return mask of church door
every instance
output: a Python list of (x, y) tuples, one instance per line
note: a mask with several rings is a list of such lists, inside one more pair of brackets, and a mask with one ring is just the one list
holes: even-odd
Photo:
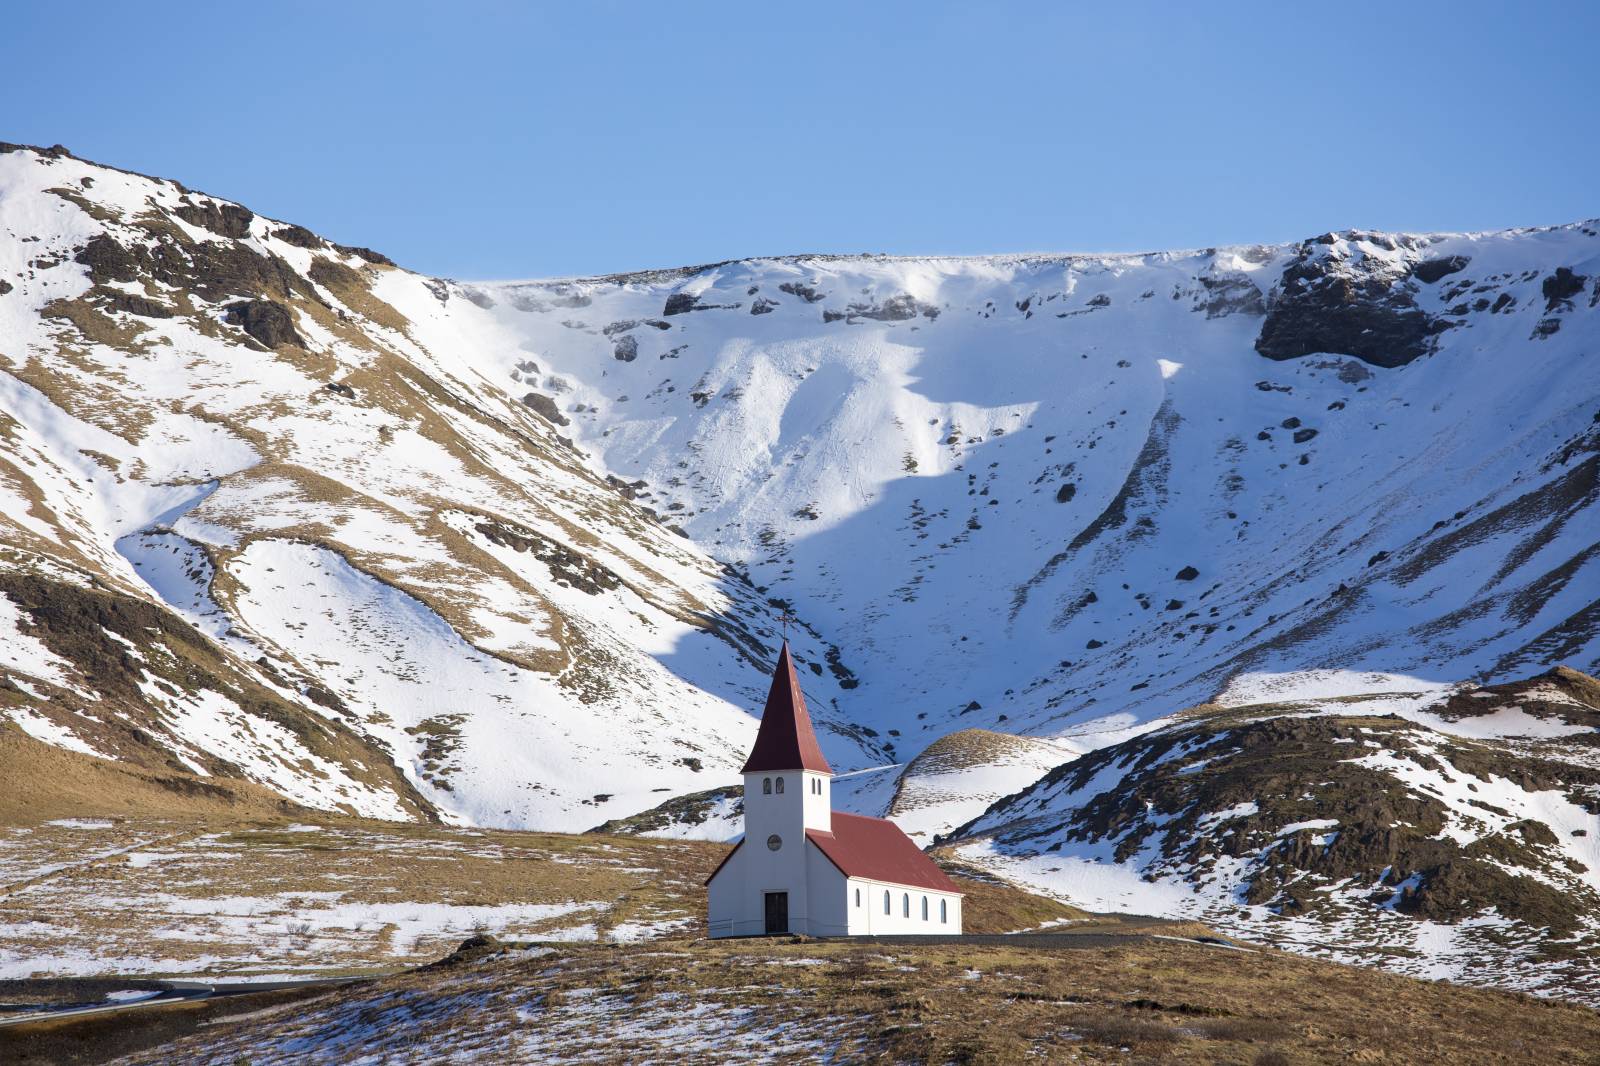
[(788, 932), (787, 892), (767, 892), (765, 896), (765, 934), (782, 934)]

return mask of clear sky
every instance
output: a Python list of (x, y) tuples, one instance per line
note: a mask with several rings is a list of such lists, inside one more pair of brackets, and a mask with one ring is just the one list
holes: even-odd
[(466, 279), (584, 274), (795, 252), (978, 253), (1012, 251), (1127, 251), (1297, 239), (1335, 228), (1482, 229), (1564, 222), (1600, 215), (1600, 3), (1055, 3), (607, 2), (579, 0), (547, 5), (478, 2), (146, 3), (41, 0), (8, 6), (0, 36), (0, 140), (65, 145), (84, 157), (173, 178), (348, 243), (371, 245), (414, 269)]

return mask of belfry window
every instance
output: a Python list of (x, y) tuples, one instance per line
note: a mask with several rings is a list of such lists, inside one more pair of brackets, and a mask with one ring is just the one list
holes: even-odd
[(776, 779), (776, 794), (784, 794), (784, 780), (781, 776)]
[(765, 778), (763, 782), (763, 794), (772, 794), (772, 782), (771, 778)]

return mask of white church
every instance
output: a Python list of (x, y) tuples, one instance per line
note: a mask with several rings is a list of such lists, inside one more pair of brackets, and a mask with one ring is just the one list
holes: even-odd
[(894, 824), (888, 820), (831, 811), (831, 770), (817, 742), (786, 641), (779, 657), (753, 750), (743, 768), (745, 835), (707, 881), (709, 935), (713, 938), (786, 934), (826, 937), (853, 935), (955, 935), (962, 930), (962, 891)]

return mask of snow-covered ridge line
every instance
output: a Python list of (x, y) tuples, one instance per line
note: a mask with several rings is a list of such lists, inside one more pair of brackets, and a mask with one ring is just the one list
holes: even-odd
[[(1265, 248), (1282, 251), (1293, 248), (1299, 241), (1239, 243), (1139, 251), (1047, 251), (960, 253), (794, 253), (748, 256), (736, 259), (590, 275), (582, 274), (500, 278), (443, 278), (439, 279), (467, 288), (482, 286), (548, 286), (577, 283), (626, 285), (635, 284), (662, 284), (686, 280), (723, 268), (738, 266), (919, 263), (955, 265), (993, 263), (1033, 266), (1066, 265), (1078, 262), (1142, 263), (1216, 255), (1232, 255)], [(1450, 240), (1486, 240), (1600, 226), (1599, 216), (1572, 222), (1463, 231), (1392, 231), (1354, 227), (1329, 232), (1345, 238), (1374, 235), (1424, 246)]]

